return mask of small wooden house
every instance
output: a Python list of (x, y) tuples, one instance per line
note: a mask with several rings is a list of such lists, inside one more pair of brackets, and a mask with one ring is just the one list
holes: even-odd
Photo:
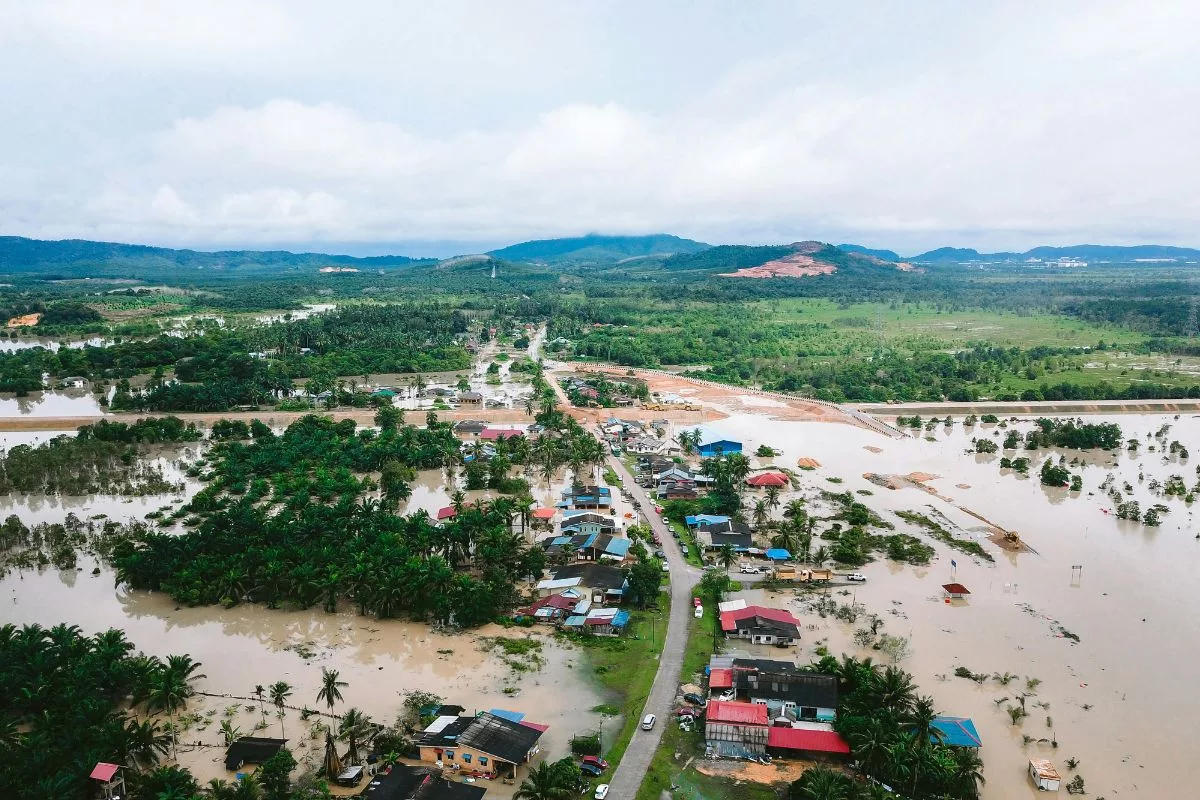
[(950, 600), (957, 599), (963, 599), (972, 593), (963, 584), (955, 582), (946, 584), (942, 586), (946, 599)]

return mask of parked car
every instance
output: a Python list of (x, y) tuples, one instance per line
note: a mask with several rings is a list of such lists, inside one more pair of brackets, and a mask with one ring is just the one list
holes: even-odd
[(581, 759), (581, 763), (595, 766), (602, 770), (608, 769), (610, 763), (598, 756), (590, 756), (585, 756)]
[(697, 620), (703, 618), (704, 612), (703, 606), (694, 606), (694, 616)]
[[(736, 692), (732, 689), (729, 689), (721, 694), (718, 699), (724, 702), (729, 702), (734, 700), (736, 696)], [(790, 727), (790, 721), (789, 724)]]
[(759, 574), (764, 570), (756, 565), (750, 565), (744, 564), (739, 567), (739, 572), (743, 574)]
[(696, 713), (695, 709), (686, 706), (682, 707), (678, 710), (678, 716), (682, 718), (683, 717), (694, 717)]
[(680, 546), (681, 552), (684, 556), (688, 555), (689, 551), (689, 549), (687, 545), (681, 544)]
[(663, 513), (663, 508), (660, 506), (655, 505), (655, 512), (660, 515)]
[(866, 577), (862, 573), (854, 572), (856, 573), (851, 573), (846, 576), (846, 580), (854, 582), (866, 582)]
[(694, 693), (686, 693), (683, 699), (687, 702), (704, 709), (707, 704), (706, 700), (698, 694)]
[(580, 771), (585, 775), (593, 777), (598, 777), (602, 775), (604, 771), (603, 769), (595, 765), (586, 763), (582, 763), (579, 767)]
[(657, 549), (654, 554), (657, 558), (664, 559), (666, 558), (665, 552), (661, 549)]
[(605, 800), (609, 790), (609, 784), (600, 784), (596, 789), (594, 796), (595, 800)]
[(648, 731), (654, 728), (656, 721), (656, 716), (653, 714), (648, 714), (643, 719), (641, 723), (642, 729)]
[(701, 598), (697, 597), (693, 597), (693, 603), (694, 607), (698, 607), (702, 605), (702, 603)]
[(669, 566), (667, 562), (663, 560), (662, 565), (662, 572), (664, 573), (668, 573), (669, 571)]

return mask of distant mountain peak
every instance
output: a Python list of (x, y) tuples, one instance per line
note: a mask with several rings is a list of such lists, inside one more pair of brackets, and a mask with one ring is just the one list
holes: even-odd
[(614, 262), (635, 258), (651, 256), (668, 256), (680, 253), (693, 253), (708, 249), (710, 245), (668, 234), (656, 234), (636, 236), (622, 236), (594, 234), (582, 236), (527, 241), (489, 252), (489, 256), (508, 261), (551, 262)]

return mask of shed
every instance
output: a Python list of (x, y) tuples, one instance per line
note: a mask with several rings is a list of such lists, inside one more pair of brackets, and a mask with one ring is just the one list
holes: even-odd
[(1039, 790), (1050, 791), (1058, 791), (1061, 786), (1061, 776), (1051, 761), (1047, 759), (1029, 759), (1029, 773), (1035, 785)]
[(746, 478), (746, 484), (751, 487), (758, 488), (782, 488), (788, 486), (789, 480), (786, 475), (778, 472), (766, 472)]
[(535, 509), (532, 513), (532, 517), (535, 519), (545, 521), (551, 520), (557, 512), (557, 510), (553, 508), (548, 508), (543, 507)]
[(125, 795), (125, 785), (120, 765), (104, 762), (98, 762), (88, 777), (97, 783), (102, 797), (106, 800), (121, 800)]
[(438, 521), (442, 521), (454, 518), (457, 514), (457, 509), (453, 506), (447, 506), (439, 509), (436, 516)]
[(972, 593), (963, 584), (955, 582), (942, 585), (946, 598), (951, 599), (961, 599)]
[(246, 736), (236, 740), (227, 748), (225, 760), (225, 768), (229, 771), (235, 771), (239, 769), (245, 764), (263, 764), (276, 754), (286, 743), (286, 739)]
[(723, 689), (729, 689), (733, 687), (733, 670), (729, 668), (714, 668), (710, 670), (709, 679), (709, 686), (710, 690)]
[(772, 548), (767, 550), (765, 554), (768, 559), (774, 561), (785, 561), (791, 558), (791, 554), (788, 550), (781, 548)]
[(740, 454), (742, 451), (742, 443), (731, 440), (721, 439), (700, 444), (697, 449), (698, 452), (701, 457), (715, 457), (723, 455)]

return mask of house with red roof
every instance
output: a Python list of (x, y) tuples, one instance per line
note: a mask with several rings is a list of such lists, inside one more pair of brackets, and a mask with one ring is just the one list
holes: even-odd
[(789, 483), (788, 477), (782, 473), (776, 472), (766, 472), (748, 477), (745, 481), (748, 487), (757, 488), (785, 488)]
[(747, 703), (710, 700), (705, 710), (705, 733), (706, 743), (721, 755), (729, 757), (743, 757), (751, 754), (758, 755), (765, 753), (768, 741), (769, 729), (768, 709), (762, 705)]
[(847, 741), (829, 726), (814, 724), (797, 725), (798, 726), (774, 726), (768, 729), (767, 748), (771, 755), (777, 756), (810, 759), (841, 759), (850, 755), (850, 747)]
[(720, 612), (721, 628), (727, 638), (744, 639), (756, 644), (781, 645), (795, 645), (800, 639), (799, 620), (786, 610), (755, 606)]
[(513, 429), (493, 428), (490, 427), (483, 430), (478, 434), (480, 439), (491, 441), (520, 437), (525, 435), (522, 430)]

